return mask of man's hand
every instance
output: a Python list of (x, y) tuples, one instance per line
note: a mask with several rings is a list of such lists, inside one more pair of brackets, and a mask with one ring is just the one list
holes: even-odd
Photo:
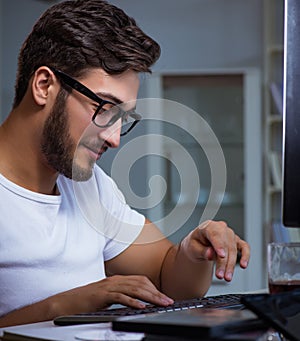
[(131, 275), (125, 276), (119, 275), (115, 275), (96, 282), (64, 292), (54, 296), (57, 300), (58, 310), (60, 310), (59, 315), (65, 314), (69, 311), (73, 314), (77, 312), (90, 312), (109, 307), (111, 305), (116, 303), (135, 308), (144, 308), (146, 304), (140, 301), (148, 302), (156, 305), (165, 306), (173, 303), (173, 300), (158, 290), (155, 286), (146, 276), (136, 275)]
[(174, 301), (156, 289), (153, 283), (147, 277), (138, 275), (136, 276), (120, 276), (116, 275), (104, 279), (84, 286), (75, 288), (55, 295), (41, 301), (14, 311), (0, 318), (0, 327), (51, 320), (58, 316), (65, 315), (69, 315), (87, 312), (92, 312), (109, 307), (112, 304), (117, 303), (136, 308), (144, 308), (146, 304), (140, 301), (150, 302), (157, 305), (164, 306), (171, 305)]
[(220, 279), (224, 279), (227, 281), (231, 281), (234, 271), (235, 265), (237, 260), (238, 252), (241, 254), (240, 265), (243, 268), (247, 268), (250, 256), (250, 248), (247, 242), (246, 242), (236, 235), (232, 229), (228, 227), (226, 223), (221, 221), (206, 221), (191, 232), (181, 243), (181, 249), (192, 262), (197, 262), (205, 260), (214, 260), (216, 264), (215, 273), (216, 277)]

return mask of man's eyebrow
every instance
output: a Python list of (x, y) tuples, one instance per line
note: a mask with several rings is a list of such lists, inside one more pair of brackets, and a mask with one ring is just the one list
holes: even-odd
[(119, 104), (123, 103), (123, 101), (110, 93), (100, 92), (95, 93), (101, 98), (106, 99), (113, 102), (115, 104)]
[[(100, 92), (95, 93), (101, 98), (106, 99), (112, 102), (117, 105), (124, 103), (123, 101), (110, 93)], [(136, 105), (129, 110), (126, 111), (135, 111), (136, 107)]]

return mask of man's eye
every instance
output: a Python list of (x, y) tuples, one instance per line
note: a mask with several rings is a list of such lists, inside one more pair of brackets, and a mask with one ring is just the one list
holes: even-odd
[(122, 121), (125, 123), (127, 123), (129, 119), (129, 113), (127, 113), (123, 116), (122, 117)]
[(118, 107), (112, 104), (106, 103), (106, 104), (102, 106), (102, 109), (103, 111), (107, 111), (114, 110), (112, 109)]
[(98, 109), (99, 105), (98, 103), (92, 103), (91, 106), (94, 111), (96, 111)]

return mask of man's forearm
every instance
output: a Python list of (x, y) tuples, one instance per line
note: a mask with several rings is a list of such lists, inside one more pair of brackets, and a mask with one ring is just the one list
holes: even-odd
[(15, 325), (31, 323), (45, 321), (53, 319), (57, 315), (54, 310), (55, 305), (53, 300), (50, 298), (16, 310), (15, 310), (0, 318), (0, 327), (5, 327)]
[(204, 260), (203, 261), (193, 262), (189, 259), (181, 248), (180, 244), (170, 248), (163, 262), (161, 274), (161, 290), (169, 296), (177, 300), (204, 296), (211, 284), (213, 269), (213, 262)]

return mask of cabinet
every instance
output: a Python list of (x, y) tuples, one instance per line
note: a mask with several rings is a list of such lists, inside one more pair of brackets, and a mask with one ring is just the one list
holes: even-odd
[[(229, 225), (233, 227), (240, 236), (244, 239), (244, 140), (243, 117), (243, 74), (223, 74), (165, 75), (161, 77), (164, 101), (162, 105), (161, 130), (162, 166), (165, 172), (167, 191), (161, 203), (161, 214), (165, 217), (161, 223), (161, 227), (171, 240), (178, 242), (194, 227), (206, 219), (226, 220)], [(186, 216), (186, 223), (181, 218)]]
[[(187, 70), (157, 72), (142, 79), (136, 110), (142, 114), (143, 119), (132, 132), (123, 138), (120, 148), (107, 154), (101, 161), (101, 166), (113, 177), (124, 194), (129, 205), (143, 213), (151, 220), (174, 242), (178, 242), (202, 221), (208, 219), (223, 219), (242, 237), (250, 243), (252, 252), (248, 270), (243, 270), (236, 266), (233, 282), (229, 283), (214, 278), (208, 294), (251, 291), (266, 288), (266, 274), (263, 261), (263, 245), (262, 156), (261, 75), (257, 68), (229, 69)], [(105, 168), (104, 161), (110, 166)]]
[[(241, 69), (172, 71), (154, 74), (143, 82), (140, 96), (152, 101), (150, 118), (144, 110), (143, 118), (148, 121), (144, 132), (147, 137), (148, 155), (153, 156), (148, 159), (146, 167), (151, 191), (156, 197), (151, 204), (149, 199), (147, 216), (158, 225), (171, 240), (178, 242), (192, 229), (208, 218), (225, 220), (242, 237), (250, 243), (252, 250), (252, 256), (249, 269), (244, 271), (237, 266), (233, 282), (229, 283), (215, 279), (208, 294), (255, 290), (263, 288), (265, 284), (264, 272), (262, 266), (262, 153), (261, 128), (261, 83), (259, 70), (251, 69)], [(212, 194), (213, 173), (218, 180), (223, 179), (225, 183), (220, 182)], [(219, 147), (224, 158), (225, 174), (222, 161), (216, 162)], [(210, 126), (217, 143), (205, 129), (206, 123)], [(171, 112), (170, 120), (167, 116), (167, 110)]]

